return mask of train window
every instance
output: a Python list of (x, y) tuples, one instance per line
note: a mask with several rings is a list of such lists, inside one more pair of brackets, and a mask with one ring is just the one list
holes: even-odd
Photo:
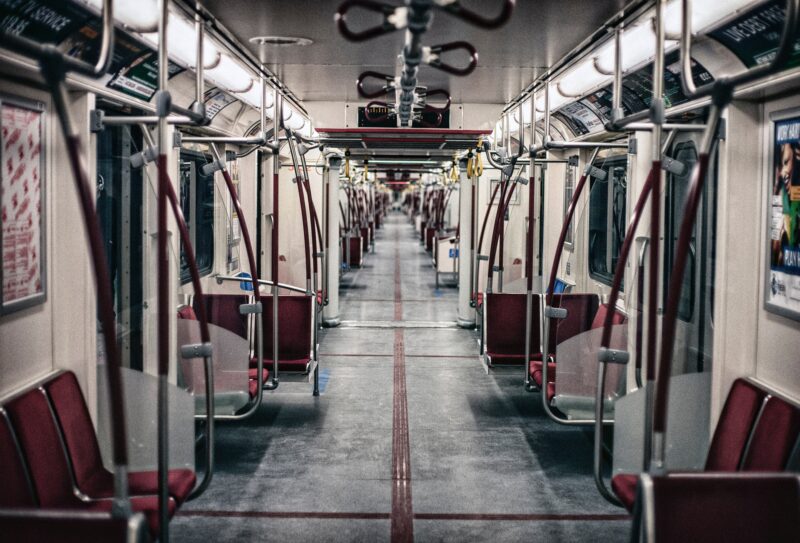
[[(714, 279), (716, 239), (716, 176), (712, 161), (709, 180), (705, 183), (697, 218), (693, 229), (689, 256), (684, 277), (678, 315), (679, 321), (676, 355), (687, 362), (684, 371), (704, 371), (712, 358)], [(698, 157), (694, 141), (683, 141), (674, 145), (670, 156), (684, 165), (682, 175), (671, 173), (667, 176), (666, 190), (664, 278), (665, 286), (669, 283), (683, 211), (691, 179), (691, 173)]]
[[(573, 195), (575, 182), (576, 171), (577, 167), (568, 164), (566, 167), (564, 190), (563, 217), (566, 218), (569, 205)], [(572, 251), (573, 247), (574, 221), (570, 221), (565, 239), (564, 249)]]
[(607, 176), (602, 180), (592, 177), (591, 182), (589, 208), (589, 236), (588, 253), (590, 277), (605, 284), (611, 284), (625, 233), (626, 223), (627, 155), (622, 155), (598, 159), (594, 166), (606, 172)]
[[(685, 203), (691, 179), (691, 172), (697, 160), (697, 154), (694, 142), (689, 141), (677, 144), (673, 152), (673, 158), (684, 165), (683, 174), (669, 173), (667, 177), (666, 190), (666, 242), (664, 263), (665, 267), (665, 280), (667, 285), (672, 267), (682, 216), (682, 210)], [(678, 314), (678, 318), (686, 322), (691, 321), (695, 300), (695, 268), (697, 259), (696, 248), (696, 235), (697, 225), (695, 224), (687, 264), (688, 268), (684, 275)]]
[(101, 226), (112, 285), (119, 346), (124, 366), (134, 369), (142, 370), (143, 338), (143, 238), (143, 173), (141, 169), (131, 168), (129, 159), (131, 155), (141, 150), (143, 138), (137, 126), (110, 126), (97, 134), (97, 194), (96, 207)]
[[(202, 166), (211, 161), (210, 157), (200, 152), (189, 150), (182, 150), (180, 156), (180, 198), (182, 210), (189, 229), (198, 267), (201, 275), (211, 274), (213, 267), (214, 245), (214, 221), (215, 211), (214, 188), (214, 174), (205, 175), (202, 171)], [(190, 272), (182, 247), (181, 252), (181, 280), (183, 284), (190, 281)]]

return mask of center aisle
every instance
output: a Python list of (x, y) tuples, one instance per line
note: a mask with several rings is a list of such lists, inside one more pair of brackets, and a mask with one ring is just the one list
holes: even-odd
[(436, 289), (432, 265), (404, 214), (391, 214), (378, 234), (375, 253), (367, 255), (363, 267), (344, 276), (340, 291), (341, 326), (321, 333), (322, 396), (314, 399), (305, 385), (282, 383), (277, 392), (266, 394), (262, 412), (246, 423), (218, 425), (217, 471), (210, 489), (199, 500), (189, 503), (171, 524), (174, 541), (606, 541), (627, 541), (630, 522), (622, 511), (605, 503), (594, 488), (591, 472), (591, 434), (551, 423), (542, 410), (537, 395), (523, 392), (521, 368), (486, 375), (478, 357), (474, 332), (456, 327), (457, 288)]

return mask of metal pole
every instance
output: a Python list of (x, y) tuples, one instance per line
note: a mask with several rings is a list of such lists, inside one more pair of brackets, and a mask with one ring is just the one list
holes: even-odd
[(272, 279), (273, 283), (272, 292), (273, 328), (272, 332), (273, 342), (273, 379), (277, 386), (279, 375), (279, 285), (279, 197), (280, 145), (277, 139), (282, 124), (283, 108), (283, 100), (276, 87), (274, 93), (274, 105), (273, 134), (276, 147), (273, 157), (273, 213), (272, 236)]
[(171, 107), (171, 102), (168, 87), (168, 0), (159, 0), (159, 13), (158, 30), (159, 36), (158, 59), (158, 82), (157, 113), (159, 120), (157, 127), (157, 136), (159, 149), (158, 168), (157, 215), (158, 219), (157, 252), (158, 271), (157, 284), (158, 295), (157, 312), (158, 331), (157, 335), (158, 357), (158, 493), (159, 515), (159, 540), (163, 543), (169, 543), (169, 489), (168, 484), (169, 468), (168, 385), (169, 360), (170, 298), (170, 279), (167, 224), (167, 170), (168, 166), (167, 149), (172, 147), (167, 142), (167, 123), (166, 119)]

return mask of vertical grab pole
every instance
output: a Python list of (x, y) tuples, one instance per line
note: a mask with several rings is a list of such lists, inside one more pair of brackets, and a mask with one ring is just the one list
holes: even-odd
[[(535, 157), (531, 157), (529, 163), (528, 218), (526, 238), (526, 256), (525, 263), (526, 285), (526, 312), (525, 335), (524, 388), (530, 391), (533, 387), (531, 386), (530, 371), (532, 345), (531, 328), (533, 317), (533, 300), (532, 296), (533, 284), (533, 247), (535, 203)], [(533, 91), (530, 98), (531, 107), (530, 120), (530, 147), (535, 146), (535, 91)], [(523, 107), (519, 107), (520, 133), (524, 133)]]
[(277, 388), (279, 377), (278, 373), (279, 367), (279, 259), (279, 194), (280, 146), (279, 131), (283, 123), (283, 98), (275, 86), (274, 93), (274, 106), (273, 133), (276, 145), (273, 160), (273, 210), (272, 247), (272, 298), (273, 328), (272, 332), (273, 340), (273, 380)]
[[(650, 112), (651, 121), (653, 125), (651, 150), (654, 170), (652, 181), (652, 196), (650, 202), (650, 236), (653, 241), (649, 254), (649, 261), (647, 323), (647, 341), (646, 352), (648, 381), (652, 380), (656, 375), (657, 339), (657, 310), (659, 303), (659, 275), (661, 212), (661, 192), (662, 170), (660, 165), (662, 126), (664, 119), (663, 84), (665, 35), (663, 18), (664, 0), (656, 0), (655, 27), (656, 43), (653, 67), (653, 99)], [(654, 401), (653, 386), (645, 388), (646, 417), (645, 430), (644, 465), (648, 470), (651, 456), (652, 443), (650, 439)]]
[[(63, 84), (65, 74), (70, 66), (69, 59), (53, 51), (44, 52), (37, 46), (26, 47), (12, 41), (12, 48), (21, 47), (24, 53), (38, 56), (41, 72), (52, 96), (55, 111), (65, 142), (70, 167), (73, 176), (88, 240), (97, 296), (97, 308), (101, 324), (106, 356), (106, 377), (108, 381), (108, 397), (110, 410), (114, 472), (114, 495), (111, 513), (115, 518), (127, 518), (132, 514), (128, 489), (128, 457), (124, 391), (120, 370), (120, 360), (116, 337), (116, 326), (111, 295), (112, 290), (110, 276), (94, 199), (86, 167), (81, 155), (82, 149), (79, 133), (76, 129), (69, 112), (68, 99)], [(113, 52), (114, 40), (113, 1), (104, 0), (102, 8), (103, 38), (99, 55), (94, 67), (82, 71), (87, 75), (98, 76), (107, 71)], [(14, 38), (5, 34), (4, 39)]]
[(157, 218), (157, 288), (158, 294), (157, 309), (158, 397), (157, 401), (158, 419), (158, 494), (159, 516), (159, 540), (163, 543), (169, 543), (169, 517), (168, 513), (169, 497), (168, 478), (169, 474), (168, 387), (169, 357), (169, 330), (170, 326), (169, 297), (170, 282), (167, 227), (167, 192), (166, 185), (169, 181), (167, 171), (167, 149), (172, 147), (167, 143), (167, 117), (171, 108), (171, 100), (168, 88), (168, 0), (159, 0), (159, 9), (158, 32), (159, 36), (158, 57), (158, 94), (156, 98), (158, 120), (157, 137), (159, 150), (158, 163)]

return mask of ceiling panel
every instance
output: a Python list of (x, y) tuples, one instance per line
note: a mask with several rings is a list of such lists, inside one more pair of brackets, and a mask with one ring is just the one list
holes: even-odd
[[(432, 88), (446, 88), (456, 102), (479, 103), (504, 103), (516, 96), (537, 74), (560, 59), (624, 6), (625, 0), (518, 0), (512, 19), (504, 27), (494, 30), (482, 30), (436, 9), (432, 26), (423, 38), (424, 45), (436, 45), (464, 39), (475, 45), (479, 53), (479, 67), (468, 77), (455, 77), (426, 66), (420, 69), (419, 84)], [(394, 74), (398, 54), (402, 48), (404, 32), (397, 32), (365, 42), (350, 43), (339, 34), (334, 22), (334, 14), (343, 0), (205, 0), (204, 4), (242, 42), (250, 47), (254, 54), (259, 55), (258, 46), (249, 43), (250, 37), (268, 35), (298, 36), (313, 39), (315, 44), (304, 47), (270, 47), (265, 54), (266, 63), (300, 99), (312, 101), (323, 100), (339, 101), (356, 100), (355, 80), (362, 71), (371, 70)], [(473, 10), (492, 16), (499, 11), (500, 0), (462, 0), (463, 4)], [(362, 18), (347, 17), (354, 28), (362, 28), (380, 21), (367, 15)]]

